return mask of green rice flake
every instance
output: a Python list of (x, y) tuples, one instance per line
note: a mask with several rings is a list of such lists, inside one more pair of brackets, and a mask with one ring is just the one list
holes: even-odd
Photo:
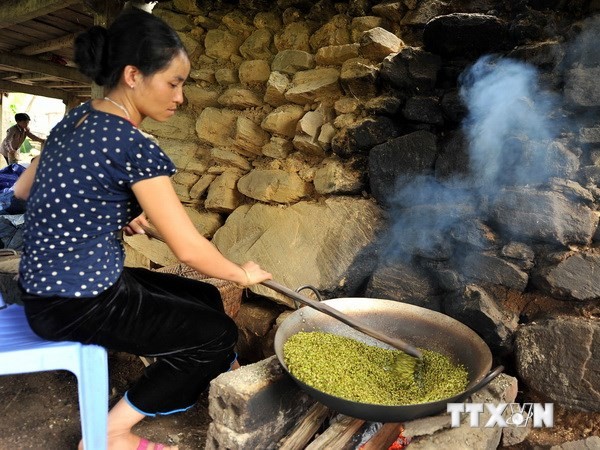
[(329, 395), (360, 403), (384, 405), (409, 405), (437, 401), (452, 397), (464, 391), (468, 383), (468, 373), (462, 365), (455, 364), (446, 356), (434, 351), (421, 349), (424, 358), (415, 367), (414, 377), (401, 376), (398, 372), (399, 357), (407, 357), (403, 352), (369, 345), (351, 338), (324, 332), (300, 332), (291, 336), (283, 346), (285, 364), (291, 374), (304, 383)]

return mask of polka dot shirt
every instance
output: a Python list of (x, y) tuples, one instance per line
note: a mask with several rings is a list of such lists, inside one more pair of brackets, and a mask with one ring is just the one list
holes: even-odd
[(25, 213), (24, 245), (20, 268), (20, 283), (26, 292), (40, 296), (91, 297), (98, 295), (115, 283), (123, 269), (124, 252), (120, 239), (120, 230), (142, 212), (130, 187), (137, 181), (163, 175), (173, 175), (175, 166), (156, 144), (144, 136), (131, 124), (120, 117), (93, 109), (89, 102), (74, 109), (51, 131), (42, 154)]

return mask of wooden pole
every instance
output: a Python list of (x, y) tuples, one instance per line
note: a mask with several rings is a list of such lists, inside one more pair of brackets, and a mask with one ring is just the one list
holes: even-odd
[[(97, 0), (95, 1), (87, 1), (86, 3), (92, 10), (94, 14), (94, 24), (99, 26), (108, 27), (122, 10), (123, 6), (123, 0)], [(91, 91), (91, 99), (104, 98), (104, 87), (96, 85), (98, 84), (92, 82)]]

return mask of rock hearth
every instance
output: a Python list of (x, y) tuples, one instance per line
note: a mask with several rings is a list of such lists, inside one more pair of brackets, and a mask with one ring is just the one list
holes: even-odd
[[(177, 0), (157, 4), (154, 12), (177, 27), (190, 52), (193, 70), (185, 88), (186, 103), (173, 120), (162, 124), (146, 121), (143, 128), (155, 135), (180, 170), (172, 181), (181, 200), (194, 211), (195, 224), (225, 254), (236, 261), (255, 259), (291, 288), (310, 283), (329, 296), (373, 296), (408, 302), (450, 314), (478, 331), (501, 361), (516, 358), (514, 373), (526, 387), (563, 406), (591, 411), (599, 411), (600, 370), (594, 366), (600, 295), (597, 287), (600, 201), (600, 89), (597, 82), (600, 58), (596, 42), (600, 26), (598, 2), (512, 2), (366, 1), (333, 2), (276, 1), (215, 2)], [(128, 260), (135, 265), (172, 265), (167, 247), (129, 239)], [(254, 287), (254, 294), (290, 306), (290, 302), (263, 288)], [(569, 364), (559, 363), (562, 355), (572, 355)], [(545, 298), (547, 307), (530, 307)], [(271, 340), (274, 328), (262, 337)]]

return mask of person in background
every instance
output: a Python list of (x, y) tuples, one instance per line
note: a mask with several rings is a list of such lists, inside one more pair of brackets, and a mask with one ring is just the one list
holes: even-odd
[(29, 127), (30, 118), (28, 114), (24, 113), (17, 113), (15, 116), (15, 120), (16, 124), (7, 130), (7, 135), (0, 145), (0, 153), (5, 159), (7, 164), (12, 164), (18, 162), (19, 158), (19, 149), (27, 137), (32, 140), (44, 144), (45, 140), (37, 136), (30, 132)]
[(232, 319), (226, 315), (218, 289), (207, 283), (141, 268), (124, 267), (124, 250), (120, 239), (121, 231), (128, 235), (139, 233), (151, 222), (180, 261), (205, 275), (249, 286), (271, 278), (271, 274), (252, 261), (238, 265), (221, 254), (216, 247), (198, 232), (177, 196), (170, 179), (176, 167), (159, 146), (142, 134), (138, 128), (145, 116), (163, 122), (172, 117), (183, 100), (183, 85), (190, 72), (190, 61), (177, 33), (164, 22), (151, 14), (132, 8), (120, 14), (108, 29), (97, 25), (76, 37), (75, 59), (80, 71), (105, 88), (105, 97), (89, 101), (72, 110), (51, 131), (41, 156), (28, 199), (24, 227), (24, 245), (18, 277), (26, 314), (33, 331), (48, 340), (71, 340), (156, 359), (108, 413), (108, 449), (113, 450), (157, 450), (169, 448), (134, 435), (131, 428), (147, 416), (166, 415), (189, 409), (217, 375), (238, 366), (234, 352), (238, 331)]

